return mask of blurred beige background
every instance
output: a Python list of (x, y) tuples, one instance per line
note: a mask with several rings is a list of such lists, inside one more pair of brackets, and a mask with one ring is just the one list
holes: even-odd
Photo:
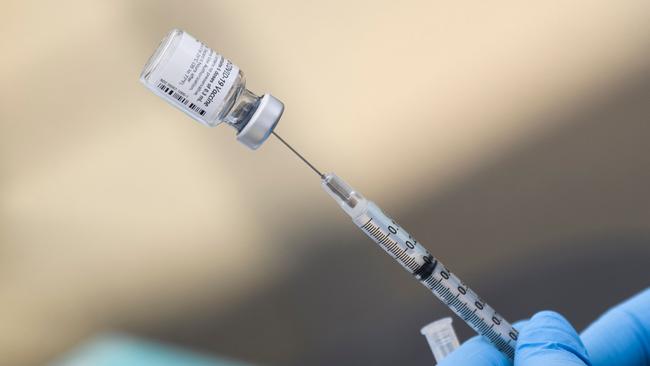
[[(359, 242), (359, 255), (381, 255), (355, 231), (320, 188), (316, 177), (283, 147), (273, 140), (254, 153), (237, 143), (230, 127), (204, 128), (151, 94), (137, 82), (140, 69), (165, 33), (175, 26), (186, 30), (243, 68), (252, 92), (272, 92), (288, 107), (277, 131), (322, 170), (334, 171), (400, 219), (421, 238), (446, 240), (427, 245), (465, 278), (484, 274), (503, 264), (525, 265), (537, 251), (553, 253), (567, 251), (566, 242), (605, 233), (630, 233), (645, 239), (650, 230), (648, 192), (647, 108), (626, 124), (606, 113), (593, 112), (595, 127), (585, 124), (564, 134), (586, 109), (616, 101), (634, 100), (639, 109), (650, 102), (644, 88), (650, 77), (650, 3), (644, 0), (519, 2), (365, 1), (4, 1), (1, 18), (0, 117), (0, 360), (3, 365), (41, 365), (99, 331), (118, 328), (256, 362), (271, 364), (317, 364), (307, 345), (294, 343), (305, 330), (294, 324), (292, 336), (281, 345), (228, 348), (188, 330), (176, 339), (174, 327), (192, 315), (225, 314), (244, 304), (263, 306), (276, 287), (303, 273), (303, 264), (315, 252), (333, 253), (344, 248), (345, 240), (323, 240), (328, 231)], [(508, 192), (484, 191), (489, 200), (463, 200), (463, 211), (453, 211), (455, 189), (495, 167), (520, 174), (521, 182), (504, 177), (491, 181), (495, 188), (509, 181)], [(457, 214), (442, 228), (424, 218), (428, 207), (444, 207)], [(601, 156), (594, 145), (573, 161), (584, 141), (611, 141)], [(568, 177), (580, 170), (603, 173), (572, 184)], [(474, 228), (480, 233), (470, 245), (453, 234)], [(479, 244), (482, 237), (508, 246), (496, 252)], [(534, 157), (514, 165), (501, 163), (519, 154)], [(506, 217), (493, 207), (512, 202)], [(335, 298), (344, 281), (326, 291)], [(539, 145), (538, 141), (562, 141), (563, 135), (572, 141)], [(516, 220), (535, 211), (525, 226)], [(470, 215), (482, 211), (495, 222)], [(381, 282), (383, 266), (371, 275)], [(340, 292), (353, 302), (355, 293)], [(647, 240), (638, 246), (646, 255)], [(647, 282), (649, 271), (637, 273)], [(429, 357), (422, 342), (421, 358)], [(474, 256), (460, 256), (473, 248)]]

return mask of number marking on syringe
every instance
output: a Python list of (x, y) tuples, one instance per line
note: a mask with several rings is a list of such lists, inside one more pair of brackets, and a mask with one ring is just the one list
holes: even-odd
[[(491, 324), (488, 326), (489, 321), (475, 313), (479, 310), (484, 310), (487, 306), (478, 299), (474, 304), (476, 308), (472, 311), (469, 304), (459, 299), (460, 291), (455, 296), (450, 289), (442, 284), (442, 280), (451, 276), (449, 271), (444, 268), (439, 273), (441, 277), (437, 281), (431, 277), (423, 282), (433, 291), (437, 293), (457, 314), (481, 334), (488, 338), (492, 342), (502, 351), (511, 357), (514, 355), (511, 342), (516, 340), (516, 329), (510, 332), (510, 339), (506, 341), (502, 338), (498, 332), (494, 330), (494, 326), (502, 324), (498, 315), (495, 311), (491, 318)], [(472, 297), (476, 297), (475, 293), (471, 292)], [(466, 288), (466, 293), (469, 293)]]
[(406, 251), (399, 247), (398, 242), (390, 238), (391, 231), (384, 233), (380, 226), (373, 224), (371, 218), (361, 227), (368, 235), (372, 237), (394, 257), (400, 260), (401, 263), (414, 272), (420, 267)]
[[(423, 284), (435, 293), (456, 313), (478, 332), (490, 340), (499, 349), (512, 358), (514, 354), (513, 346), (509, 343), (517, 339), (514, 328), (509, 334), (511, 339), (505, 339), (494, 327), (501, 324), (500, 317), (494, 312), (493, 316), (484, 317), (486, 312), (491, 310), (477, 295), (453, 276), (453, 281), (459, 281), (455, 292), (443, 282), (451, 279), (452, 275), (443, 265), (435, 277), (430, 275), (438, 261), (432, 257), (423, 265), (419, 265), (409, 253), (420, 245), (391, 220), (394, 226), (389, 225), (386, 230), (380, 225), (373, 223), (373, 217), (360, 227), (365, 233), (371, 237), (393, 257), (397, 259), (401, 264), (417, 276), (422, 269), (429, 263), (433, 263), (431, 270), (427, 275), (420, 279)], [(394, 239), (390, 238), (391, 234), (396, 235), (400, 231), (414, 242), (410, 245), (405, 245), (407, 249), (402, 248), (398, 236)], [(470, 302), (465, 302), (462, 298), (469, 298)], [(475, 307), (469, 307), (471, 302)]]
[(473, 329), (484, 336), (512, 360), (514, 355), (514, 344), (517, 339), (517, 331), (456, 276), (449, 271), (446, 267), (431, 255), (429, 251), (420, 244), (393, 220), (382, 212), (373, 202), (369, 201), (333, 174), (327, 174), (323, 179), (323, 186), (330, 196), (335, 199), (361, 229), (386, 252), (434, 294)]

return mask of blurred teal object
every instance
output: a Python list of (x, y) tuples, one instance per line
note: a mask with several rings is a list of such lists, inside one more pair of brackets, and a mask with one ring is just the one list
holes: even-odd
[(250, 366), (250, 364), (203, 355), (188, 351), (177, 347), (146, 340), (123, 334), (105, 334), (97, 337), (77, 348), (60, 360), (50, 364), (50, 366), (171, 366)]

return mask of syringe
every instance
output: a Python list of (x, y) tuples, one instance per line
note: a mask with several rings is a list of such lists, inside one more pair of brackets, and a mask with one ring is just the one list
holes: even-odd
[(339, 203), (342, 209), (351, 217), (353, 222), (374, 241), (418, 280), (431, 291), (453, 311), (478, 333), (493, 343), (497, 348), (512, 360), (514, 356), (514, 347), (518, 334), (516, 329), (462, 282), (457, 276), (450, 272), (448, 268), (435, 258), (407, 232), (403, 229), (392, 219), (383, 213), (377, 205), (366, 199), (341, 179), (332, 173), (323, 175), (322, 185), (326, 192)]
[(273, 131), (275, 136), (307, 164), (321, 177), (322, 187), (341, 207), (352, 219), (357, 226), (444, 303), (473, 329), (491, 342), (494, 346), (511, 359), (514, 359), (514, 350), (518, 335), (517, 330), (455, 275), (407, 232), (391, 218), (384, 214), (376, 204), (368, 200), (333, 173), (323, 174)]
[[(184, 31), (174, 29), (166, 36), (145, 66), (140, 79), (153, 92), (201, 123), (212, 127), (225, 121), (237, 130), (237, 139), (251, 149), (257, 149), (272, 133), (320, 176), (324, 188), (362, 230), (481, 335), (488, 339), (508, 357), (513, 358), (517, 331), (482, 300), (395, 222), (387, 216), (372, 202), (367, 200), (334, 174), (324, 175), (273, 131), (283, 113), (284, 104), (269, 94), (259, 97), (245, 88), (245, 79), (238, 67)], [(202, 83), (196, 90), (197, 82), (202, 76), (204, 80), (217, 81), (204, 87)], [(208, 68), (207, 74), (196, 72)], [(193, 77), (194, 83), (186, 82)]]

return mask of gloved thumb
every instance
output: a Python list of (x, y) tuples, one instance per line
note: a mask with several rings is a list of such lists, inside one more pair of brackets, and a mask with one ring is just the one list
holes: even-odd
[(559, 366), (591, 366), (586, 350), (575, 330), (564, 317), (557, 313), (549, 311), (542, 311), (533, 316), (521, 329), (517, 343), (514, 366), (546, 366), (550, 365)]

